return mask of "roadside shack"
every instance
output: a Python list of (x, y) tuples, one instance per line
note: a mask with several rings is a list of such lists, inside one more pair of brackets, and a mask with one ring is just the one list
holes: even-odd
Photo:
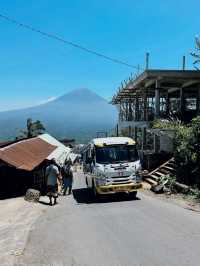
[(9, 143), (0, 148), (0, 199), (4, 198), (17, 196), (24, 195), (28, 188), (33, 188), (39, 190), (43, 193), (46, 189), (46, 184), (45, 171), (47, 164), (47, 162), (53, 158), (55, 158), (58, 164), (62, 166), (65, 161), (69, 156), (71, 150), (51, 136), (47, 134), (44, 134), (37, 137)]

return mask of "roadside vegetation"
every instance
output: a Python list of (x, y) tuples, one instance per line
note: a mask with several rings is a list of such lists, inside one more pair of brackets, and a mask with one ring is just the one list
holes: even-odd
[(26, 124), (26, 129), (20, 130), (19, 134), (16, 138), (17, 140), (25, 138), (30, 138), (35, 137), (45, 132), (45, 128), (41, 121), (38, 120), (34, 121), (30, 118), (28, 118)]
[(200, 58), (200, 40), (198, 36), (195, 38), (196, 44), (195, 51), (190, 54), (193, 56), (194, 60), (193, 64), (196, 69), (199, 70)]
[(177, 120), (178, 121), (162, 120), (155, 120), (152, 125), (152, 128), (157, 129), (168, 129), (174, 131), (174, 156), (177, 167), (176, 176), (172, 177), (168, 176), (165, 180), (160, 181), (166, 183), (165, 185), (169, 184), (171, 191), (175, 185), (175, 180), (181, 183), (189, 186), (193, 188), (191, 193), (200, 199), (200, 116), (192, 119), (191, 123), (186, 125)]

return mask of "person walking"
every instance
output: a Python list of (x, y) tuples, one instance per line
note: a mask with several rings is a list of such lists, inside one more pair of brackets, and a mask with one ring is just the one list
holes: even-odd
[(48, 168), (47, 166), (46, 171), (47, 185), (47, 196), (49, 197), (50, 203), (49, 203), (51, 207), (53, 205), (52, 200), (53, 197), (54, 201), (54, 206), (57, 202), (58, 194), (58, 181), (61, 182), (60, 177), (60, 173), (59, 168), (57, 164), (55, 159), (52, 159), (49, 163)]
[(63, 167), (62, 175), (63, 179), (63, 195), (67, 195), (66, 194), (68, 188), (68, 195), (70, 195), (72, 191), (73, 177), (73, 175), (72, 164), (70, 160), (68, 161), (66, 161), (64, 166)]

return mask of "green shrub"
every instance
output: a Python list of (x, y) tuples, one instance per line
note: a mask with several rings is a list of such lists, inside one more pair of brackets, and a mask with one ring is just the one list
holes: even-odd
[(200, 157), (198, 149), (196, 147), (200, 145), (200, 115), (199, 117), (194, 118), (189, 125), (185, 125), (179, 121), (155, 120), (152, 124), (152, 128), (169, 129), (175, 131), (174, 144), (174, 154), (175, 160), (178, 166), (177, 177), (184, 183), (191, 184), (196, 178), (192, 179), (192, 174), (194, 174), (194, 168), (198, 174), (200, 162)]

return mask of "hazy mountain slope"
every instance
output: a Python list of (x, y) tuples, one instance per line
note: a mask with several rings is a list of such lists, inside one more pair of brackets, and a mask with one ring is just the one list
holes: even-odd
[(18, 130), (25, 127), (26, 119), (30, 117), (35, 120), (38, 119), (42, 121), (49, 133), (59, 138), (66, 137), (72, 137), (76, 138), (80, 141), (90, 138), (96, 135), (96, 131), (108, 130), (114, 127), (116, 123), (117, 113), (116, 109), (104, 99), (88, 89), (79, 89), (62, 96), (51, 102), (38, 106), (30, 108), (13, 111), (0, 112), (0, 138), (7, 139), (16, 135)]

